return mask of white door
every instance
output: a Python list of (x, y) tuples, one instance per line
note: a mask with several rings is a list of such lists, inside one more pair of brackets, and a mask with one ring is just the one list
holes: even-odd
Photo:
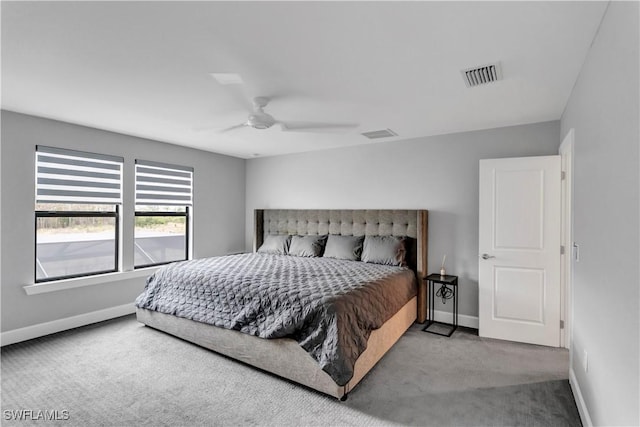
[(558, 347), (560, 343), (560, 275), (561, 203), (561, 165), (560, 156), (553, 156), (480, 160), (479, 238), (479, 336)]

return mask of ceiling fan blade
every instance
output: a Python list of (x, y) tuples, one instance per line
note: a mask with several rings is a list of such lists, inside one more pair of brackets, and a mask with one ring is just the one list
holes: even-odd
[(219, 133), (223, 133), (231, 131), (247, 126), (246, 122), (242, 122), (244, 123), (238, 124), (233, 126), (218, 130), (217, 132)]
[(192, 130), (196, 132), (215, 131), (219, 133), (224, 132), (230, 131), (244, 126), (246, 125), (246, 122), (229, 127), (221, 129), (219, 125), (210, 125), (197, 127), (193, 127)]
[(349, 123), (332, 123), (310, 122), (279, 122), (283, 131), (298, 132), (320, 132), (335, 133), (346, 132), (357, 127), (359, 124)]
[(267, 92), (267, 94), (263, 96), (270, 100), (268, 101), (271, 103), (275, 101), (281, 101), (284, 99), (291, 98), (292, 96), (291, 94), (284, 92), (280, 91), (276, 91), (274, 92)]
[(244, 89), (240, 91), (232, 91), (232, 95), (234, 99), (238, 104), (242, 106), (245, 111), (250, 112), (254, 110), (254, 105), (251, 98), (247, 96), (247, 95)]
[(203, 126), (193, 127), (192, 130), (196, 132), (200, 132), (212, 130), (220, 128), (218, 127), (220, 126), (212, 125), (206, 125), (208, 126)]

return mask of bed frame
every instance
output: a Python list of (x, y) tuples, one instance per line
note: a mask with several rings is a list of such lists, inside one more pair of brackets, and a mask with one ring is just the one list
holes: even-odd
[(261, 244), (267, 234), (315, 235), (330, 234), (353, 235), (391, 235), (408, 237), (407, 261), (418, 277), (418, 295), (411, 300), (377, 330), (372, 331), (366, 349), (356, 361), (353, 377), (345, 386), (339, 386), (296, 341), (286, 338), (266, 339), (154, 311), (137, 308), (137, 320), (146, 325), (178, 337), (340, 399), (345, 399), (347, 395), (362, 379), (416, 320), (423, 324), (426, 316), (426, 290), (422, 278), (427, 276), (428, 222), (428, 210), (293, 210), (255, 210), (254, 252)]

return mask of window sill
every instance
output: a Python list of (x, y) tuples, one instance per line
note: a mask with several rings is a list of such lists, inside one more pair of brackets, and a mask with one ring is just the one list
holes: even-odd
[(32, 284), (23, 286), (23, 288), (28, 295), (32, 295), (82, 287), (105, 283), (125, 280), (135, 278), (148, 276), (152, 274), (161, 267), (154, 267), (142, 268), (131, 271), (109, 273), (91, 276), (68, 279), (64, 279), (55, 281)]

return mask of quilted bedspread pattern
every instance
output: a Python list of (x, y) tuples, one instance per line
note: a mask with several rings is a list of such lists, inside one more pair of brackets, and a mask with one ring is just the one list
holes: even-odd
[(371, 330), (377, 329), (416, 294), (415, 274), (406, 268), (327, 258), (311, 258), (253, 253), (192, 260), (167, 265), (150, 277), (143, 292), (136, 300), (136, 306), (266, 338), (288, 337), (296, 340), (339, 385), (345, 385), (353, 375), (355, 361), (365, 349)]

